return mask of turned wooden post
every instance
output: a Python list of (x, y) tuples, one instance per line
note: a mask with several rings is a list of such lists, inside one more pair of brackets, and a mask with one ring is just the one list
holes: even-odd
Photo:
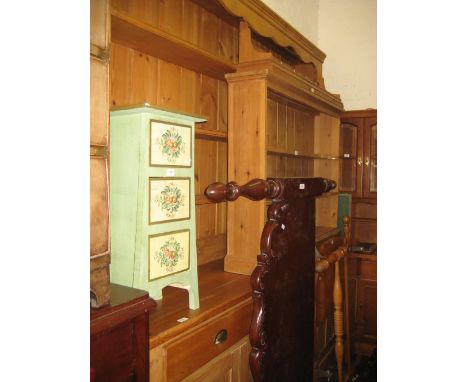
[(346, 215), (342, 219), (343, 223), (344, 239), (344, 244), (346, 251), (344, 258), (344, 272), (345, 294), (345, 318), (346, 340), (346, 344), (347, 374), (349, 379), (351, 373), (351, 354), (350, 350), (351, 344), (351, 338), (349, 318), (349, 294), (348, 271), (348, 258), (350, 242), (350, 218)]
[[(335, 348), (335, 354), (337, 363), (338, 375), (338, 381), (343, 382), (343, 376), (344, 336), (343, 319), (344, 318), (347, 337), (346, 344), (347, 370), (348, 378), (351, 374), (350, 341), (349, 318), (349, 304), (347, 264), (348, 247), (350, 242), (349, 217), (344, 215), (343, 219), (344, 227), (344, 241), (342, 245), (325, 258), (316, 263), (316, 275), (320, 279), (319, 273), (323, 272), (333, 264), (335, 265), (334, 281), (333, 288), (334, 318)], [(345, 298), (345, 315), (343, 315), (343, 290), (340, 275), (340, 261), (343, 257), (344, 268)], [(320, 307), (317, 307), (317, 315), (320, 311)], [(318, 281), (317, 291), (319, 288), (320, 281)]]
[(343, 357), (343, 309), (342, 305), (343, 305), (342, 289), (340, 277), (340, 264), (339, 260), (335, 262), (335, 274), (334, 278), (333, 299), (335, 311), (334, 312), (334, 321), (335, 343), (335, 353), (337, 362), (338, 376), (338, 381), (341, 382), (343, 381), (342, 373)]

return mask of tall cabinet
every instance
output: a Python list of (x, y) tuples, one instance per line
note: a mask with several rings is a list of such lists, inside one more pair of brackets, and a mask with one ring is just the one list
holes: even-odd
[[(351, 229), (351, 240), (356, 241), (377, 243), (377, 110), (360, 110), (358, 111), (346, 111), (341, 117), (340, 150), (340, 192), (352, 194)], [(348, 258), (349, 290), (351, 336), (354, 350), (358, 353), (369, 355), (376, 346), (377, 338), (377, 258), (376, 253), (369, 254), (351, 253)]]
[(352, 212), (351, 237), (355, 240), (366, 242), (376, 242), (377, 206), (377, 110), (346, 111), (341, 117), (340, 148), (340, 192), (352, 194)]

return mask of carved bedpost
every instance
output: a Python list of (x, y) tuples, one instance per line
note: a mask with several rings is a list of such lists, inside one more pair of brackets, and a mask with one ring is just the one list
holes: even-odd
[(256, 382), (311, 381), (313, 377), (314, 337), (314, 323), (315, 232), (315, 197), (336, 187), (336, 182), (321, 178), (269, 178), (268, 180), (254, 179), (242, 187), (233, 182), (226, 184), (217, 183), (210, 185), (204, 193), (212, 201), (235, 200), (241, 195), (256, 201), (266, 197), (274, 199), (268, 210), (268, 220), (264, 227), (260, 241), (260, 254), (257, 258), (257, 265), (251, 276), (251, 284), (253, 292), (253, 311), (249, 335), (252, 348), (249, 361), (253, 378)]
[(273, 179), (264, 180), (260, 179), (253, 179), (244, 185), (240, 186), (235, 182), (228, 182), (226, 185), (218, 182), (210, 184), (205, 190), (206, 197), (212, 201), (217, 202), (221, 202), (226, 200), (231, 201), (235, 201), (239, 196), (243, 196), (249, 199), (258, 201), (267, 198), (272, 199), (279, 195), (280, 185)]

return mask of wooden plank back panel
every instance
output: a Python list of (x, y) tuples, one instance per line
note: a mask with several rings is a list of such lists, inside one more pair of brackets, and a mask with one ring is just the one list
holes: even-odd
[[(184, 68), (181, 68), (180, 78), (181, 88), (184, 91), (180, 98), (180, 106), (181, 110), (186, 110), (187, 113), (200, 114), (200, 109), (199, 104), (200, 94), (201, 74)], [(207, 129), (207, 122), (202, 126)]]
[[(316, 117), (315, 123), (317, 127), (314, 131), (314, 136), (315, 154), (319, 154), (331, 156), (339, 156), (340, 150), (340, 138), (340, 119), (338, 118), (322, 113)], [(336, 181), (339, 178), (335, 178)]]
[(200, 94), (199, 114), (204, 116), (209, 120), (204, 124), (204, 128), (211, 130), (218, 130), (217, 126), (218, 124), (218, 85), (219, 81), (213, 78), (203, 75), (201, 75)]
[(153, 104), (157, 101), (157, 89), (156, 85), (160, 77), (159, 70), (159, 62), (153, 57), (133, 50), (132, 58), (133, 60), (132, 71), (128, 73), (130, 74), (133, 92), (131, 94), (131, 100), (126, 104), (143, 104), (146, 102)]
[(267, 148), (274, 148), (274, 149), (279, 147), (278, 136), (278, 102), (277, 102), (270, 98), (267, 98), (267, 120), (266, 124), (267, 144)]
[[(158, 27), (176, 36), (182, 36), (183, 25), (184, 1), (182, 0), (171, 0), (169, 1), (159, 1), (153, 3), (157, 3), (158, 19)], [(136, 1), (141, 2), (141, 0)]]
[(227, 151), (226, 143), (222, 142), (222, 143), (216, 141), (197, 139), (195, 147), (195, 180), (196, 178), (195, 191), (196, 195), (203, 195), (204, 189), (217, 178), (217, 160), (218, 146), (224, 146)]
[(281, 152), (286, 152), (291, 154), (312, 156), (314, 152), (314, 128), (315, 114), (311, 111), (302, 106), (274, 93), (269, 93), (267, 101), (267, 145), (270, 150), (277, 150)]
[(238, 38), (239, 28), (234, 26), (190, 0), (160, 0), (156, 1), (152, 0), (112, 0), (112, 7), (117, 10), (125, 13), (129, 16), (156, 28), (160, 29), (176, 37), (184, 40), (199, 48), (217, 56), (225, 58), (233, 62), (238, 62)]
[(199, 36), (201, 8), (196, 4), (190, 1), (184, 1), (183, 23), (182, 28), (182, 34), (181, 38), (193, 44), (193, 45), (197, 45), (199, 40)]
[(287, 128), (287, 118), (288, 114), (286, 105), (278, 102), (277, 119), (277, 148), (280, 149), (286, 150), (288, 141)]
[(169, 63), (159, 59), (159, 70), (158, 93), (158, 106), (175, 110), (180, 110), (182, 105), (181, 98), (184, 97), (182, 90), (184, 86), (181, 81), (182, 71), (180, 66)]
[(338, 160), (326, 159), (314, 159), (314, 174), (317, 176), (326, 177), (330, 179), (336, 180), (338, 184), (339, 176), (339, 171), (340, 169)]
[(316, 225), (324, 227), (336, 227), (337, 225), (338, 198), (338, 195), (333, 195), (317, 198), (316, 203)]

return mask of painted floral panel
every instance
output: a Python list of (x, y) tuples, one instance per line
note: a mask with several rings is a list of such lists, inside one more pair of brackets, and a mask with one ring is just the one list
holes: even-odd
[(150, 236), (149, 241), (149, 280), (152, 280), (178, 273), (189, 269), (190, 263), (190, 231), (188, 230), (168, 233), (158, 235)]
[(150, 184), (149, 188), (150, 192), (150, 200), (149, 223), (152, 224), (176, 220), (189, 219), (190, 217), (190, 178), (150, 178)]
[(150, 161), (150, 165), (159, 166), (191, 167), (191, 133), (191, 127), (187, 126), (152, 120), (151, 123), (151, 138)]

